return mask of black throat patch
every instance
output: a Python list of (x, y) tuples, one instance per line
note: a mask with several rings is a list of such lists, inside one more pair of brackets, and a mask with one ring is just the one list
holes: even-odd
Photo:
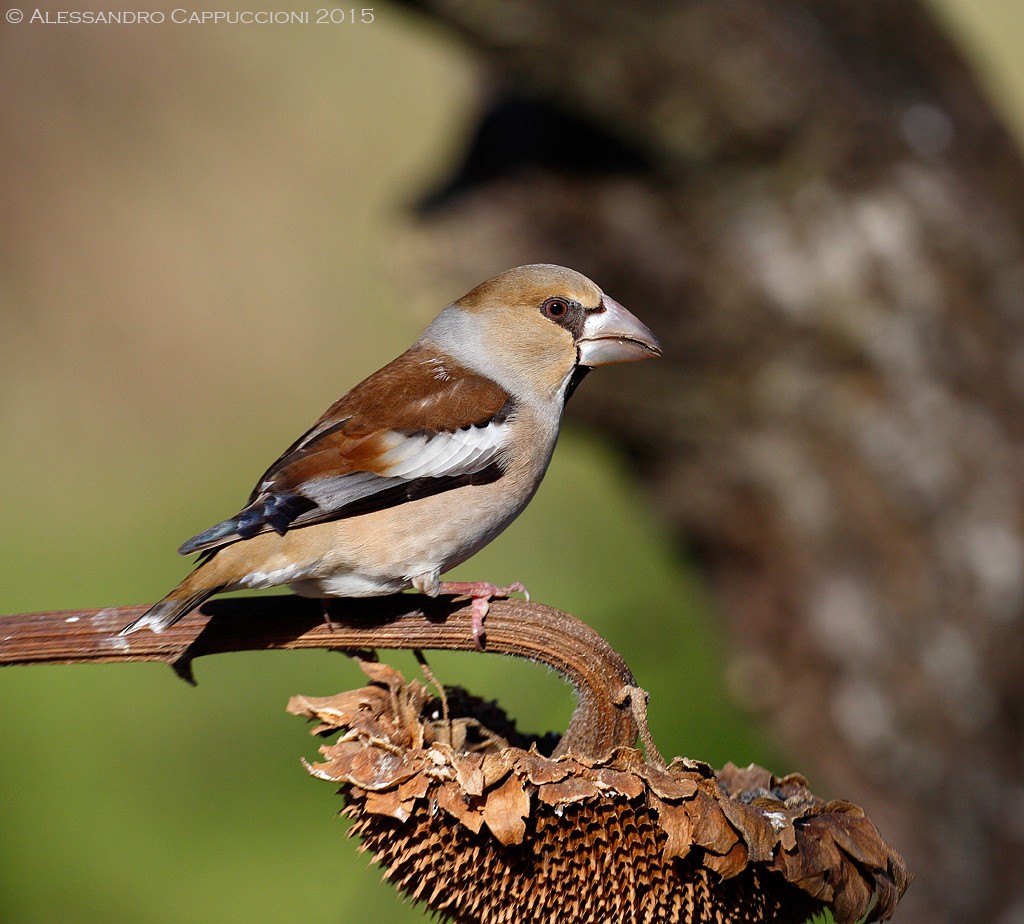
[(565, 393), (564, 402), (567, 403), (579, 385), (591, 370), (590, 367), (584, 366), (577, 363), (572, 372)]

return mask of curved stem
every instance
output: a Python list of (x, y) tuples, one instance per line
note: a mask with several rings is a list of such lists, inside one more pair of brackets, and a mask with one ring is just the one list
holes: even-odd
[[(283, 595), (209, 601), (160, 635), (145, 630), (121, 637), (120, 629), (147, 610), (147, 605), (23, 614), (0, 617), (0, 665), (59, 663), (154, 661), (170, 664), (186, 679), (191, 679), (190, 663), (199, 656), (232, 651), (280, 649), (393, 649), (476, 650), (470, 603), (405, 594), (388, 597), (332, 600), (330, 606), (331, 626), (324, 619), (320, 601)], [(642, 696), (625, 662), (598, 633), (573, 616), (541, 604), (501, 599), (492, 601), (485, 625), (486, 651), (525, 658), (548, 665), (563, 675), (574, 687), (579, 701), (555, 753), (598, 759), (620, 746), (634, 746), (639, 730), (636, 715), (642, 714)]]

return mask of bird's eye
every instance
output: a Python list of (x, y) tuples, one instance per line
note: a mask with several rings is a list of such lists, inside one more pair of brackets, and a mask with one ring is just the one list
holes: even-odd
[(560, 321), (565, 318), (569, 310), (569, 304), (564, 298), (549, 298), (542, 304), (542, 313), (548, 318), (554, 321)]

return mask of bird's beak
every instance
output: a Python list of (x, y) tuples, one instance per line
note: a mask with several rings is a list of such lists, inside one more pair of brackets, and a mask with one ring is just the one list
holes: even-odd
[(607, 296), (603, 296), (601, 309), (587, 314), (582, 334), (578, 341), (579, 365), (590, 367), (622, 362), (628, 362), (660, 356), (663, 352), (660, 342), (650, 330), (620, 304)]

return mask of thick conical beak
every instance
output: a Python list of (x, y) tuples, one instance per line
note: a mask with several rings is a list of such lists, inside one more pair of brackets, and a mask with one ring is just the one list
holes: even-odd
[(663, 353), (660, 342), (650, 330), (620, 304), (607, 296), (602, 297), (602, 309), (588, 314), (585, 321), (582, 334), (578, 341), (579, 364), (588, 367), (653, 358)]

